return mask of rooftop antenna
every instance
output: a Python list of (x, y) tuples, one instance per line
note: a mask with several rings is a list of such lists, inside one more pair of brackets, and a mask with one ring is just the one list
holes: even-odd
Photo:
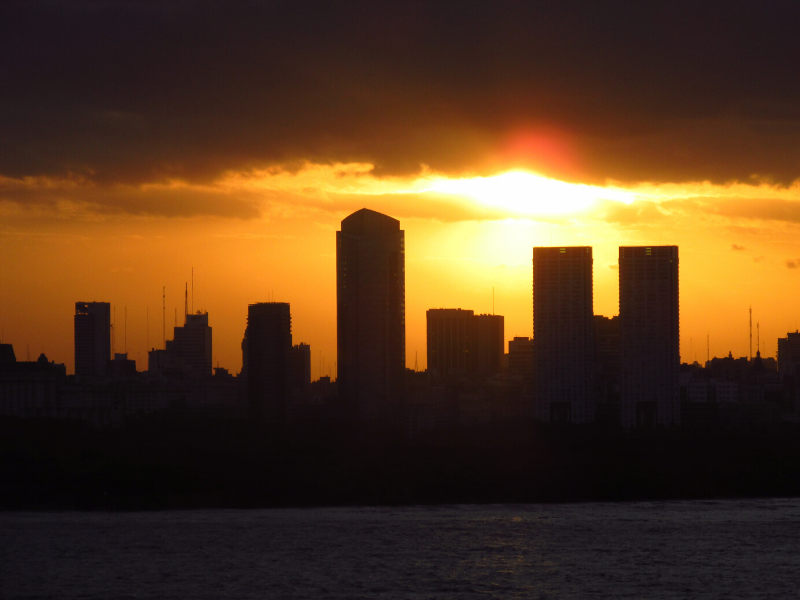
[(749, 311), (749, 360), (752, 360), (752, 306), (750, 306)]
[(417, 372), (418, 370), (418, 353), (419, 352), (415, 351), (415, 362), (414, 371)]
[(188, 283), (186, 283), (185, 286), (185, 316), (188, 315)]
[(760, 354), (760, 323), (757, 323), (757, 353)]
[(690, 337), (690, 362), (693, 362), (693, 338)]
[(191, 273), (192, 291), (192, 300), (191, 304), (192, 310), (192, 314), (194, 314), (193, 303), (193, 268), (192, 266)]
[(124, 310), (124, 350), (127, 355), (127, 308), (125, 305)]
[(495, 311), (495, 289), (493, 285), (493, 309), (492, 314), (494, 317)]
[(707, 333), (707, 362), (711, 361), (710, 360), (710, 333), (711, 332)]
[(113, 322), (111, 328), (112, 326), (112, 355), (115, 354), (115, 339), (116, 329), (115, 325), (116, 319), (116, 311), (115, 313), (116, 308), (114, 304), (113, 311)]
[(175, 322), (174, 324), (176, 328), (177, 326), (177, 307), (174, 308), (175, 314), (174, 316)]
[(166, 349), (166, 345), (165, 322), (165, 286), (162, 286), (162, 331), (163, 343), (164, 349)]
[(149, 307), (146, 307), (146, 349), (149, 349)]

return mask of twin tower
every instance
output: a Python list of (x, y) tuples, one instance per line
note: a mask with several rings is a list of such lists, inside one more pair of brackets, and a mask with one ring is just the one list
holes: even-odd
[[(613, 407), (623, 426), (676, 425), (680, 422), (678, 374), (680, 364), (679, 327), (678, 246), (673, 246), (619, 247), (619, 344), (618, 405)], [(597, 368), (593, 306), (593, 263), (591, 247), (534, 247), (533, 252), (534, 392), (536, 418), (546, 422), (561, 420), (581, 423), (595, 420), (597, 408), (594, 386)]]

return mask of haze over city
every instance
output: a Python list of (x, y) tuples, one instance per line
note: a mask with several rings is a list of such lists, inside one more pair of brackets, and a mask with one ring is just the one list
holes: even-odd
[(681, 361), (705, 360), (708, 335), (711, 356), (748, 355), (748, 307), (759, 324), (762, 355), (774, 356), (777, 338), (799, 327), (795, 299), (800, 291), (800, 177), (794, 23), (778, 8), (732, 3), (723, 17), (710, 7), (620, 5), (609, 11), (582, 4), (490, 7), (482, 4), (316, 5), (219, 6), (211, 3), (9, 3), (0, 8), (2, 98), (0, 152), (0, 320), (3, 341), (34, 360), (41, 351), (73, 372), (72, 319), (75, 301), (109, 301), (116, 307), (116, 347), (146, 367), (146, 349), (162, 346), (162, 286), (166, 286), (166, 328), (169, 333), (194, 268), (194, 309), (207, 310), (214, 333), (214, 363), (238, 372), (248, 303), (272, 300), (291, 303), (294, 337), (312, 344), (312, 378), (331, 371), (336, 355), (335, 233), (343, 217), (364, 206), (397, 218), (406, 232), (406, 364), (426, 368), (425, 310), (436, 307), (464, 307), (505, 315), (505, 337), (531, 336), (531, 247), (546, 245), (593, 246), (595, 314), (618, 314), (617, 247), (628, 245), (678, 245), (681, 250)]

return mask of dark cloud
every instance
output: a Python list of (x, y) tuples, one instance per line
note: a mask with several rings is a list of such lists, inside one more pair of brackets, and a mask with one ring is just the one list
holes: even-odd
[(176, 217), (211, 216), (248, 219), (260, 216), (262, 203), (268, 195), (243, 192), (233, 194), (212, 190), (202, 190), (186, 188), (116, 186), (92, 186), (83, 182), (72, 186), (61, 183), (51, 187), (46, 184), (34, 185), (0, 186), (0, 205), (5, 202), (62, 216), (88, 215), (101, 216), (126, 215)]
[(732, 250), (737, 251), (742, 251), (747, 249), (743, 246), (735, 244), (732, 244), (731, 247)]
[(201, 182), (227, 170), (306, 160), (315, 162), (370, 161), (383, 173), (416, 172), (422, 163), (446, 172), (485, 172), (514, 165), (545, 169), (551, 175), (574, 180), (748, 180), (753, 175), (785, 183), (800, 177), (800, 89), (795, 60), (800, 53), (796, 3), (729, 2), (724, 4), (685, 2), (338, 2), (194, 2), (190, 0), (119, 2), (45, 0), (2, 3), (0, 19), (0, 174), (13, 177), (80, 173), (97, 181), (136, 183), (178, 177)]

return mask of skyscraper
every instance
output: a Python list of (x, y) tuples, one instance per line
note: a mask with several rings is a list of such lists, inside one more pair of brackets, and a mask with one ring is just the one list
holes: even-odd
[(76, 377), (83, 378), (100, 377), (105, 375), (107, 363), (111, 357), (110, 303), (104, 302), (76, 302), (74, 320), (75, 368)]
[(655, 246), (651, 247), (619, 247), (619, 286), (621, 421), (625, 427), (645, 425), (671, 425), (680, 423), (679, 386), (678, 375), (680, 363), (679, 338), (679, 311), (678, 246)]
[(308, 391), (311, 383), (311, 358), (310, 345), (303, 343), (292, 346), (291, 359), (291, 386), (294, 393), (304, 393)]
[(405, 364), (405, 310), (404, 233), (398, 220), (368, 209), (360, 209), (343, 220), (337, 236), (337, 334), (339, 395), (350, 414), (362, 420), (390, 420), (396, 418), (402, 401)]
[(247, 394), (251, 419), (280, 423), (285, 420), (290, 391), (292, 340), (290, 307), (289, 303), (267, 302), (248, 305), (248, 319), (243, 346), (246, 350), (246, 360)]
[(167, 361), (175, 369), (191, 378), (199, 378), (210, 376), (212, 372), (212, 329), (209, 325), (208, 314), (199, 311), (195, 314), (185, 314), (185, 324), (181, 327), (175, 327), (173, 340), (167, 340), (166, 347)]
[(533, 252), (534, 392), (536, 417), (544, 422), (553, 421), (589, 422), (594, 419), (594, 398), (592, 382), (593, 356), (593, 271), (592, 247), (534, 247)]
[(468, 366), (471, 337), (472, 320), (475, 314), (472, 310), (452, 309), (430, 309), (426, 311), (427, 333), (427, 367), (429, 372), (441, 377), (465, 376), (468, 372)]
[(472, 333), (472, 342), (470, 348), (470, 368), (473, 373), (481, 377), (493, 375), (500, 372), (502, 358), (504, 354), (504, 316), (491, 314), (480, 314), (472, 317), (473, 328)]

